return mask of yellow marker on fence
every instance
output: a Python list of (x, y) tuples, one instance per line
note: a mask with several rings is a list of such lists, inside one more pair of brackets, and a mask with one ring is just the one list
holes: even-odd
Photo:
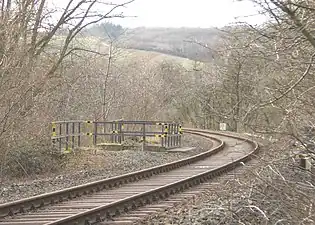
[(86, 135), (89, 136), (93, 136), (93, 126), (92, 126), (94, 122), (90, 120), (86, 121), (85, 122), (84, 131), (82, 132), (86, 132)]
[(58, 136), (56, 134), (56, 123), (54, 122), (52, 122), (52, 136), (54, 137)]
[(168, 135), (166, 134), (155, 134), (155, 137), (166, 137)]
[(167, 124), (164, 128), (164, 132), (166, 132), (167, 134), (168, 130), (168, 127)]
[(63, 153), (67, 154), (72, 152), (72, 149), (70, 148), (67, 149), (66, 147), (63, 152)]
[(179, 134), (183, 134), (182, 127), (180, 124), (179, 129)]

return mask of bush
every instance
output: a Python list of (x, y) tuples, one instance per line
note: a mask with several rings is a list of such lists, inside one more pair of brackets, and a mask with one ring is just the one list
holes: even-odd
[(58, 151), (51, 145), (50, 141), (46, 141), (38, 142), (28, 142), (18, 146), (14, 149), (10, 149), (4, 156), (3, 162), (1, 166), (1, 176), (15, 176), (13, 177), (29, 176), (42, 173), (54, 171), (57, 169), (61, 158)]

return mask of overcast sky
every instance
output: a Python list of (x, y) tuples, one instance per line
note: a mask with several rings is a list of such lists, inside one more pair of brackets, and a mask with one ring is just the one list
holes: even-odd
[(138, 27), (140, 26), (155, 27), (220, 27), (232, 22), (235, 22), (235, 17), (241, 17), (237, 20), (245, 21), (244, 20), (253, 24), (261, 23), (264, 19), (260, 16), (250, 16), (257, 14), (257, 10), (251, 2), (245, 0), (241, 2), (233, 0), (135, 0), (135, 2), (131, 3), (124, 11), (126, 15), (137, 16), (137, 18), (133, 18), (115, 19), (114, 22), (129, 27)]
[[(113, 19), (112, 22), (121, 24), (125, 27), (138, 27), (142, 26), (151, 27), (200, 27), (204, 28), (213, 27), (220, 27), (236, 21), (234, 20), (238, 17), (238, 21), (245, 21), (255, 25), (267, 20), (261, 16), (257, 16), (259, 10), (248, 0), (239, 1), (235, 0), (136, 0), (125, 7), (127, 8), (121, 8), (115, 11), (117, 13), (124, 12), (125, 15), (134, 16), (134, 17), (119, 19)], [(63, 8), (68, 4), (69, 0), (48, 0), (48, 7), (59, 8), (59, 9)], [(98, 4), (96, 8), (101, 13), (106, 13), (111, 8), (108, 8), (102, 4)], [(118, 4), (129, 0), (104, 0), (104, 2), (112, 2)], [(73, 6), (75, 3), (81, 0), (74, 0)]]

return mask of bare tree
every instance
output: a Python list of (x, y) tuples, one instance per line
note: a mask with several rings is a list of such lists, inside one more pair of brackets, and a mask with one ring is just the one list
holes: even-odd
[(42, 129), (45, 123), (49, 121), (54, 116), (52, 112), (47, 114), (43, 113), (41, 109), (44, 103), (50, 103), (49, 95), (56, 92), (56, 87), (63, 84), (66, 76), (63, 72), (66, 67), (71, 67), (70, 63), (72, 58), (81, 52), (105, 55), (89, 48), (83, 48), (75, 44), (82, 30), (93, 24), (116, 17), (124, 17), (123, 13), (116, 13), (117, 10), (133, 2), (133, 0), (122, 2), (118, 4), (105, 1), (69, 0), (63, 8), (50, 8), (46, 0), (34, 1), (18, 1), (4, 0), (0, 2), (0, 36), (1, 40), (0, 47), (0, 137), (1, 153), (7, 154), (9, 148), (24, 140), (33, 138), (45, 129)]

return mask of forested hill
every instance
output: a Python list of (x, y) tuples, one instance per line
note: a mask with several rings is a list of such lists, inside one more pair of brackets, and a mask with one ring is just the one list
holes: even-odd
[[(108, 35), (110, 38), (119, 40), (125, 48), (152, 51), (154, 51), (171, 55), (202, 61), (208, 61), (212, 59), (212, 55), (209, 49), (214, 45), (219, 36), (219, 31), (214, 28), (205, 29), (201, 28), (148, 28), (142, 27), (131, 29), (125, 29), (119, 25), (115, 25), (110, 23), (102, 23), (85, 30), (85, 35), (100, 37), (108, 40)], [(209, 48), (205, 48), (197, 44), (198, 43), (206, 44)]]

